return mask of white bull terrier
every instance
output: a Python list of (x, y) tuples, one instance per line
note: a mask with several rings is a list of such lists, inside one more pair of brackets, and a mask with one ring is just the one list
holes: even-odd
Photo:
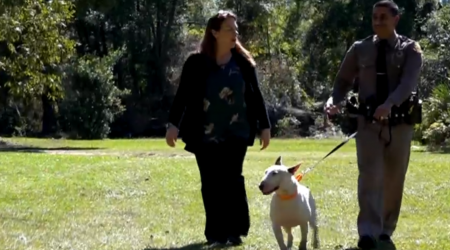
[[(308, 222), (313, 232), (312, 244), (314, 249), (319, 248), (319, 241), (317, 220), (316, 203), (309, 189), (299, 183), (295, 177), (295, 173), (302, 163), (290, 168), (283, 165), (281, 155), (276, 161), (274, 165), (266, 169), (265, 174), (259, 186), (259, 188), (264, 195), (268, 195), (274, 193), (272, 197), (270, 208), (270, 216), (272, 223), (272, 228), (276, 239), (281, 250), (291, 249), (293, 245), (293, 240), (292, 229), (297, 226), (300, 226), (301, 232), (301, 239), (299, 247), (300, 250), (307, 250)], [(281, 227), (287, 234), (287, 244), (285, 244)]]

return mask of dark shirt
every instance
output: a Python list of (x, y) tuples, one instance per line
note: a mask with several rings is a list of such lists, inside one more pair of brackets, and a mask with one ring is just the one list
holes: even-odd
[[(333, 103), (336, 104), (340, 103), (351, 89), (355, 77), (358, 77), (359, 85), (358, 91), (359, 99), (364, 101), (369, 97), (377, 94), (376, 91), (377, 82), (376, 61), (378, 46), (381, 40), (375, 35), (362, 40), (356, 41), (348, 50), (342, 62), (336, 77), (332, 95)], [(417, 42), (406, 37), (395, 34), (388, 40), (388, 47), (386, 51), (386, 59), (387, 75), (389, 87), (389, 94), (387, 102), (398, 107), (406, 100), (417, 87), (422, 67), (422, 50)]]
[(230, 137), (237, 137), (247, 139), (249, 135), (249, 125), (246, 113), (247, 112), (244, 93), (245, 93), (245, 83), (241, 74), (240, 69), (232, 58), (227, 64), (210, 73), (212, 74), (207, 78), (207, 88), (204, 103), (204, 111), (206, 112), (205, 121), (205, 142), (216, 141), (214, 142), (223, 141)]
[[(218, 67), (216, 61), (201, 53), (194, 53), (188, 57), (183, 67), (177, 92), (170, 110), (168, 122), (174, 125), (180, 129), (180, 136), (186, 144), (185, 150), (193, 153), (196, 152), (204, 141), (204, 134), (205, 130), (204, 125), (206, 113), (204, 111), (204, 102), (207, 86), (207, 80), (212, 72), (216, 71)], [(234, 49), (232, 49), (233, 59), (235, 63), (239, 66), (240, 72), (245, 83), (245, 97), (247, 121), (249, 125), (249, 132), (247, 140), (247, 146), (252, 146), (258, 130), (270, 129), (270, 122), (264, 99), (262, 95), (256, 73), (256, 68), (252, 63)], [(242, 132), (246, 130), (238, 130)]]

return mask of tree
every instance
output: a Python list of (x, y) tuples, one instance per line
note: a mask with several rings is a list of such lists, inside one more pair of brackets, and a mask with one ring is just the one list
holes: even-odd
[(60, 80), (59, 67), (72, 56), (75, 42), (70, 37), (67, 33), (67, 27), (69, 22), (71, 22), (74, 12), (70, 1), (22, 0), (24, 1), (2, 1), (0, 4), (0, 40), (3, 45), (3, 51), (0, 51), (0, 69), (4, 71), (9, 76), (5, 86), (9, 89), (9, 94), (20, 96), (39, 95), (45, 92), (50, 93), (54, 98), (60, 91)]

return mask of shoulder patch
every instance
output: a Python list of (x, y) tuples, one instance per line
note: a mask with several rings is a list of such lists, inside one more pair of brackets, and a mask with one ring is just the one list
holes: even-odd
[(419, 53), (422, 53), (422, 50), (418, 42), (414, 41), (412, 47), (413, 50)]

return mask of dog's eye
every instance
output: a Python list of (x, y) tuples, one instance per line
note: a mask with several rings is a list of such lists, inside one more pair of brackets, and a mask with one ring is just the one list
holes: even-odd
[(276, 175), (278, 172), (277, 171), (273, 171), (272, 174), (272, 175)]

